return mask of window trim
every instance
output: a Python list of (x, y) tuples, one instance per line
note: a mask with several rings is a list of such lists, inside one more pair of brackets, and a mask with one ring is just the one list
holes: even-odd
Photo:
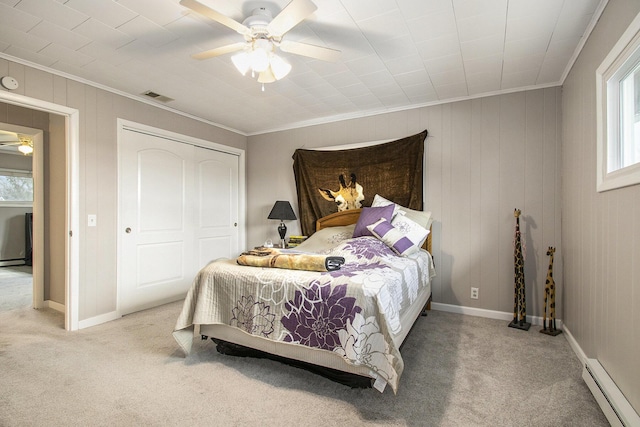
[[(597, 191), (601, 192), (633, 185), (640, 184), (640, 162), (608, 173), (608, 165), (612, 152), (618, 152), (619, 138), (619, 91), (620, 83), (628, 70), (632, 68), (626, 61), (635, 56), (634, 61), (640, 62), (640, 12), (631, 23), (598, 68), (596, 72), (596, 85), (597, 167), (596, 179)], [(618, 144), (612, 147), (610, 142)]]

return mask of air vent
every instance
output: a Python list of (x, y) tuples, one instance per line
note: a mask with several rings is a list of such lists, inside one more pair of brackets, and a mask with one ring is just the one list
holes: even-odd
[(154, 100), (162, 102), (169, 102), (175, 100), (173, 99), (168, 97), (149, 90), (149, 91), (144, 92), (143, 95), (147, 96), (154, 99)]

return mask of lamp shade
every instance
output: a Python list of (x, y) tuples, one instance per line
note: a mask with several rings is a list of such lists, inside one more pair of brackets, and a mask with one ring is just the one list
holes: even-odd
[(273, 54), (270, 60), (271, 70), (273, 74), (275, 79), (279, 80), (286, 76), (291, 70), (292, 66), (282, 58), (280, 56)]
[(248, 53), (243, 51), (231, 57), (231, 59), (234, 65), (242, 75), (245, 75), (250, 68), (251, 64), (250, 57)]
[(296, 220), (297, 218), (292, 208), (291, 204), (287, 201), (276, 201), (269, 215), (268, 214), (268, 219), (287, 220)]

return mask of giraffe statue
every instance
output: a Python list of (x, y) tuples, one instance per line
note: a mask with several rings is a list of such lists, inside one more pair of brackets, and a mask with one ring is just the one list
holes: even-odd
[[(555, 249), (554, 247), (548, 247), (547, 255), (550, 257), (548, 271), (546, 279), (544, 295), (544, 306), (543, 329), (539, 332), (554, 336), (555, 336), (563, 332), (557, 329), (556, 330), (555, 309), (555, 283), (553, 277), (553, 264)], [(549, 308), (549, 326), (547, 329), (547, 305)]]
[(526, 321), (526, 300), (525, 289), (524, 266), (524, 259), (522, 251), (521, 237), (519, 219), (521, 212), (519, 209), (514, 209), (514, 217), (516, 218), (515, 235), (514, 262), (514, 280), (515, 284), (514, 311), (514, 320), (507, 326), (519, 329), (526, 330), (530, 328), (531, 324)]

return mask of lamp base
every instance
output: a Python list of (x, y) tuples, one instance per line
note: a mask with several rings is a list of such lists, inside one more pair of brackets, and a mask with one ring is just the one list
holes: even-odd
[(278, 227), (278, 231), (281, 241), (281, 248), (285, 248), (285, 239), (287, 228), (283, 221), (282, 220), (280, 224)]

